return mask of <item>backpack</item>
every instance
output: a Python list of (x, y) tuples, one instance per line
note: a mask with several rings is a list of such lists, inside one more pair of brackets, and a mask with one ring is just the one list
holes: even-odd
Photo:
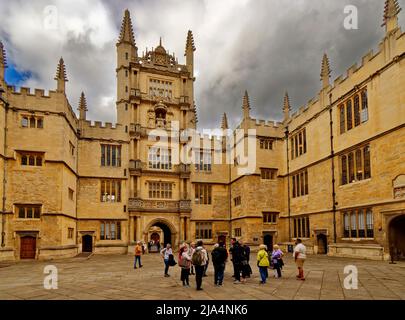
[(201, 250), (197, 250), (193, 253), (192, 257), (192, 261), (193, 265), (200, 266), (201, 266), (203, 261), (203, 257), (202, 254), (203, 254)]

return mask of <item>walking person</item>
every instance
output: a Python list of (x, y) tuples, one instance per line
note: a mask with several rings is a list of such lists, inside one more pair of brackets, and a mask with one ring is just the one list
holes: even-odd
[(189, 278), (191, 263), (192, 258), (189, 254), (189, 248), (187, 244), (183, 244), (180, 248), (179, 253), (179, 265), (181, 268), (181, 280), (183, 284), (183, 287), (190, 287), (189, 282)]
[(271, 257), (273, 264), (274, 274), (275, 278), (281, 278), (282, 276), (281, 270), (282, 266), (282, 260), (283, 252), (282, 252), (277, 244), (276, 243), (273, 247), (272, 257)]
[[(189, 251), (189, 255), (192, 257), (195, 251), (195, 244), (193, 241), (190, 245)], [(191, 271), (190, 269), (191, 273), (189, 274), (194, 275), (195, 275), (194, 269), (194, 265), (192, 263), (191, 267)]]
[(161, 255), (164, 260), (165, 266), (164, 275), (165, 277), (169, 277), (170, 275), (168, 274), (169, 266), (169, 259), (170, 255), (173, 255), (172, 248), (171, 249), (171, 244), (167, 244), (165, 248), (160, 251)]
[(197, 243), (197, 246), (193, 254), (192, 258), (192, 262), (195, 268), (196, 278), (196, 289), (199, 290), (203, 290), (202, 287), (202, 280), (204, 272), (204, 269), (208, 259), (207, 257), (207, 253), (203, 246), (203, 243), (200, 239)]
[(269, 268), (270, 264), (268, 257), (268, 254), (266, 250), (267, 246), (263, 244), (259, 245), (259, 250), (257, 256), (257, 266), (258, 266), (261, 279), (260, 284), (265, 284), (268, 276), (267, 269)]
[(297, 280), (305, 280), (304, 273), (304, 268), (303, 270), (304, 263), (306, 259), (306, 248), (301, 239), (297, 239), (295, 243), (296, 245), (294, 249), (294, 254), (293, 256), (298, 269), (298, 275), (296, 276)]
[(142, 266), (141, 262), (142, 248), (141, 243), (142, 242), (138, 241), (135, 247), (134, 252), (135, 257), (134, 264), (134, 269), (137, 269), (137, 261), (140, 269)]
[(214, 268), (214, 282), (215, 286), (222, 286), (224, 277), (225, 266), (228, 256), (228, 254), (222, 242), (219, 243), (214, 245), (214, 249), (211, 254)]

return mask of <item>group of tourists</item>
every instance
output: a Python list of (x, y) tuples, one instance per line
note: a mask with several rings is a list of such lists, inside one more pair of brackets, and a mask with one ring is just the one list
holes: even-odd
[[(203, 277), (207, 277), (206, 273), (208, 268), (210, 259), (207, 251), (204, 246), (203, 241), (200, 240), (195, 243), (184, 243), (180, 246), (177, 259), (178, 263), (176, 261), (171, 244), (167, 244), (160, 252), (164, 262), (164, 277), (170, 277), (169, 268), (177, 264), (181, 269), (181, 274), (180, 279), (184, 287), (190, 287), (189, 277), (195, 274), (196, 290), (202, 290)], [(252, 272), (250, 265), (250, 247), (232, 237), (231, 242), (231, 246), (228, 251), (223, 242), (216, 243), (211, 253), (212, 262), (214, 269), (214, 285), (218, 287), (222, 287), (224, 280), (225, 266), (229, 259), (232, 263), (233, 271), (234, 284), (246, 283)], [(283, 258), (284, 254), (278, 245), (274, 245), (272, 251), (268, 250), (267, 245), (261, 244), (257, 253), (256, 261), (260, 276), (260, 284), (265, 284), (269, 276), (268, 268), (273, 269), (275, 278), (281, 278), (284, 264)], [(306, 257), (306, 248), (300, 239), (297, 239), (293, 255), (298, 271), (297, 280), (305, 280), (303, 267)], [(135, 254), (134, 269), (137, 263), (142, 267), (141, 260), (142, 249), (140, 241), (135, 248)]]

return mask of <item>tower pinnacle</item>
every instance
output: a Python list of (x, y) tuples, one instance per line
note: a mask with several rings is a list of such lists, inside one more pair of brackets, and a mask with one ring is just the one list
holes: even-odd
[(123, 43), (125, 42), (135, 46), (135, 41), (130, 13), (128, 9), (126, 9), (124, 15), (123, 21), (121, 27), (120, 35), (118, 43)]
[(387, 33), (392, 31), (396, 29), (398, 26), (398, 15), (401, 10), (397, 0), (386, 0), (385, 3), (383, 22), (382, 26), (385, 26), (386, 28)]
[(228, 124), (227, 116), (226, 113), (224, 113), (222, 118), (221, 127), (224, 130), (229, 129)]
[(3, 81), (5, 77), (5, 70), (7, 67), (6, 56), (3, 44), (0, 40), (0, 81)]
[(243, 103), (242, 107), (243, 113), (243, 118), (246, 119), (250, 118), (250, 105), (249, 98), (247, 90), (245, 90), (245, 93), (243, 99)]
[(82, 120), (86, 120), (86, 112), (88, 111), (87, 107), (87, 103), (86, 98), (84, 92), (82, 92), (81, 95), (79, 102), (79, 106), (78, 109), (80, 114), (79, 119)]
[(329, 81), (331, 72), (330, 67), (329, 60), (327, 54), (325, 53), (323, 57), (321, 71), (321, 75), (320, 73), (321, 80), (323, 83), (323, 88), (325, 88), (330, 85)]
[(57, 69), (56, 75), (54, 79), (57, 81), (57, 91), (61, 92), (65, 92), (65, 84), (68, 80), (66, 74), (66, 69), (63, 58), (61, 57), (58, 64)]
[(291, 108), (289, 98), (287, 90), (284, 97), (283, 111), (284, 115), (284, 121), (285, 121), (289, 118), (289, 114), (291, 110)]

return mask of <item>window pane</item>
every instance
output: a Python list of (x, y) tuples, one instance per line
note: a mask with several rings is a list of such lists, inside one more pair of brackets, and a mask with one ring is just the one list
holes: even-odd
[(355, 181), (354, 168), (354, 160), (353, 153), (349, 153), (348, 158), (349, 174), (349, 183), (351, 183)]
[(33, 208), (29, 207), (28, 209), (27, 207), (27, 218), (33, 218)]
[(29, 156), (29, 165), (31, 166), (35, 166), (35, 160), (34, 156)]
[(364, 149), (364, 179), (367, 179), (371, 177), (371, 171), (370, 154), (370, 147), (368, 146), (367, 145)]
[(347, 121), (347, 130), (353, 129), (352, 128), (352, 101), (348, 99), (346, 107)]
[(34, 218), (39, 219), (40, 217), (40, 209), (39, 207), (35, 207), (34, 210)]
[(33, 117), (31, 117), (30, 120), (30, 126), (31, 128), (35, 128), (36, 126), (36, 119)]
[(347, 184), (347, 160), (346, 156), (342, 156), (341, 161), (342, 176), (341, 177), (341, 184), (343, 185)]
[(360, 101), (359, 96), (357, 93), (354, 98), (354, 125), (357, 126), (360, 124)]
[(38, 118), (37, 121), (37, 128), (43, 128), (43, 119), (42, 118)]
[(24, 207), (20, 207), (19, 210), (19, 218), (25, 218), (25, 208)]
[(367, 90), (364, 90), (362, 93), (362, 103), (361, 120), (362, 122), (366, 122), (368, 119), (368, 103)]
[(344, 106), (340, 106), (340, 132), (341, 134), (345, 132), (345, 110)]
[(367, 236), (367, 237), (371, 238), (374, 237), (373, 222), (373, 215), (371, 209), (367, 209), (366, 218)]
[(363, 175), (362, 158), (362, 153), (360, 149), (358, 150), (356, 150), (356, 178), (357, 180), (361, 180), (363, 179)]

